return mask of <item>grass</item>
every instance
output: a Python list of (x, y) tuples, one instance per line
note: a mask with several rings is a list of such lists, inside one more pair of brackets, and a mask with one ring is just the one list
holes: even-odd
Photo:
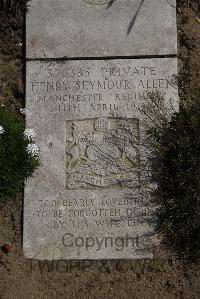
[(4, 130), (3, 134), (0, 134), (0, 202), (4, 202), (8, 199), (15, 196), (19, 192), (23, 192), (24, 182), (29, 176), (31, 176), (40, 163), (38, 157), (30, 155), (27, 151), (28, 144), (34, 142), (31, 140), (24, 139), (25, 122), (23, 118), (19, 116), (9, 108), (0, 107), (0, 125)]

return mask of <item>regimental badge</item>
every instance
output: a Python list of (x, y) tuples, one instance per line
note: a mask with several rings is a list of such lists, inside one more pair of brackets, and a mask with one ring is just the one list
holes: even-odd
[(67, 180), (66, 185), (67, 189), (94, 188), (107, 188), (116, 186), (121, 187), (139, 188), (140, 166), (140, 158), (139, 125), (139, 121), (136, 119), (100, 118), (97, 119), (92, 119), (72, 121), (67, 121), (66, 156), (66, 170)]

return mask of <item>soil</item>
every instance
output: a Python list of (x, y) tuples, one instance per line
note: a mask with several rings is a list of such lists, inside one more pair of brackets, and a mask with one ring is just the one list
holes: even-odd
[[(25, 259), (22, 252), (22, 229), (23, 195), (19, 194), (16, 198), (12, 199), (5, 204), (0, 204), (0, 245), (9, 244), (13, 247), (9, 253), (0, 252), (0, 299), (45, 298), (134, 298), (200, 298), (199, 280), (200, 276), (200, 264), (182, 260), (173, 252), (166, 248), (159, 249), (155, 253), (155, 258), (151, 260), (111, 261), (64, 261), (42, 262)], [(0, 103), (12, 105), (13, 109), (24, 108), (24, 70), (25, 64), (24, 55), (24, 21), (25, 11), (23, 6), (18, 6), (14, 14), (0, 12)], [(179, 49), (178, 54), (180, 70), (180, 95), (182, 99), (189, 98), (199, 104), (200, 78), (200, 4), (196, 1), (183, 0), (179, 2), (177, 11), (178, 23)]]

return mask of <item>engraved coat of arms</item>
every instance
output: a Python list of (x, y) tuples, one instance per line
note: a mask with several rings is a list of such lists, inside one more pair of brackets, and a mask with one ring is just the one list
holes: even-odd
[(96, 119), (81, 120), (73, 122), (67, 122), (67, 126), (69, 129), (67, 130), (66, 151), (66, 169), (67, 181), (66, 183), (67, 189), (94, 188), (110, 187), (117, 186), (134, 188), (139, 186), (139, 166), (140, 162), (139, 147), (139, 121), (134, 119), (100, 118)]

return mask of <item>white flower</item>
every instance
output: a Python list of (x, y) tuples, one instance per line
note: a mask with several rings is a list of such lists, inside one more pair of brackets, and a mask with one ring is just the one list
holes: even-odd
[(34, 130), (32, 129), (25, 129), (24, 134), (25, 139), (28, 140), (34, 140), (34, 139), (36, 136), (36, 134)]
[(33, 144), (28, 144), (27, 147), (27, 151), (29, 155), (33, 157), (37, 157), (39, 154), (39, 149), (37, 145), (32, 143)]
[(26, 113), (26, 109), (24, 108), (20, 108), (20, 113), (23, 115), (27, 114)]
[(0, 127), (0, 135), (4, 133), (5, 130), (4, 129), (1, 125)]

